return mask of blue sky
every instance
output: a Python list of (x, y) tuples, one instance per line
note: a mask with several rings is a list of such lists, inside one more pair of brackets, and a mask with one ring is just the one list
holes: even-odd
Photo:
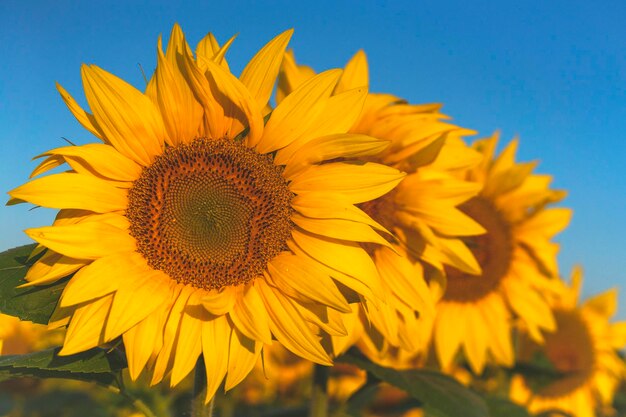
[[(187, 1), (183, 6), (171, 1), (34, 1), (4, 0), (0, 2), (0, 154), (0, 190), (8, 191), (24, 182), (35, 165), (30, 159), (43, 151), (63, 145), (62, 136), (83, 144), (94, 140), (70, 115), (54, 88), (56, 80), (84, 104), (79, 69), (81, 63), (95, 63), (143, 89), (144, 84), (138, 63), (149, 73), (154, 67), (157, 35), (168, 36), (172, 23), (179, 22), (193, 45), (210, 30), (222, 41), (236, 33), (240, 34), (229, 54), (229, 61), (236, 71), (267, 41), (286, 28), (296, 28), (291, 44), (299, 61), (321, 69), (343, 66), (353, 53), (364, 48), (370, 61), (371, 91), (395, 93), (414, 103), (441, 102), (457, 124), (478, 130), (485, 136), (499, 128), (504, 140), (520, 135), (520, 160), (541, 160), (538, 172), (554, 175), (554, 186), (570, 191), (563, 204), (574, 209), (572, 225), (557, 239), (562, 245), (560, 265), (566, 275), (575, 263), (582, 263), (586, 272), (585, 294), (591, 294), (618, 285), (623, 299), (626, 295), (626, 238), (626, 185), (622, 172), (626, 164), (626, 25), (626, 2), (607, 0), (597, 3), (585, 1), (464, 1), (350, 2), (318, 1), (315, 5), (288, 1), (251, 2)], [(54, 211), (23, 206), (0, 207), (0, 251), (30, 241), (20, 230), (50, 223)], [(626, 308), (621, 309), (620, 318), (626, 318)]]

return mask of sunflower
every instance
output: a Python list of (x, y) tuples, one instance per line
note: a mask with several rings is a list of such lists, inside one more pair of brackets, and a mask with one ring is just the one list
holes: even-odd
[(4, 314), (0, 314), (0, 355), (14, 355), (28, 353), (44, 347), (52, 346), (57, 339), (58, 333), (48, 333), (46, 326), (37, 324), (27, 321), (22, 321), (16, 317)]
[[(275, 403), (278, 399), (282, 406), (302, 404), (306, 398), (311, 396), (314, 368), (314, 364), (310, 361), (292, 353), (279, 344), (264, 346), (263, 361), (256, 364), (255, 368), (247, 378), (230, 393), (229, 400), (249, 405), (268, 404)], [(366, 380), (366, 372), (352, 365), (339, 362), (333, 365), (329, 372), (327, 384), (327, 393), (330, 401), (337, 404), (345, 402)]]
[(560, 410), (577, 417), (592, 417), (596, 415), (595, 410), (610, 409), (614, 394), (620, 382), (626, 378), (626, 366), (615, 351), (626, 346), (626, 322), (608, 323), (617, 310), (617, 291), (613, 289), (591, 298), (578, 307), (579, 294), (582, 282), (582, 274), (580, 268), (575, 268), (572, 274), (572, 285), (550, 301), (558, 330), (545, 336), (545, 344), (540, 345), (526, 335), (521, 335), (519, 362), (529, 362), (538, 355), (543, 355), (559, 375), (545, 386), (533, 390), (522, 376), (515, 376), (512, 381), (510, 395), (513, 400), (527, 406), (534, 413), (539, 413), (549, 410)]
[[(255, 55), (238, 78), (232, 75), (223, 56), (231, 41), (220, 47), (211, 34), (201, 41), (193, 55), (179, 27), (175, 26), (164, 54), (159, 39), (156, 70), (144, 93), (95, 65), (84, 65), (81, 72), (90, 114), (59, 86), (63, 100), (80, 123), (103, 142), (52, 149), (36, 171), (37, 175), (66, 162), (72, 170), (35, 179), (11, 191), (12, 203), (24, 201), (61, 210), (54, 225), (27, 230), (27, 234), (49, 250), (28, 275), (29, 285), (48, 283), (72, 272), (51, 322), (69, 325), (61, 355), (73, 354), (122, 337), (132, 379), (147, 369), (154, 385), (168, 376), (172, 387), (184, 379), (202, 354), (208, 379), (207, 402), (224, 379), (226, 391), (240, 382), (252, 369), (264, 345), (277, 341), (296, 354), (317, 363), (331, 365), (331, 358), (320, 342), (320, 333), (345, 334), (345, 329), (330, 311), (351, 311), (346, 297), (366, 296), (384, 305), (376, 266), (358, 242), (388, 244), (370, 226), (375, 223), (354, 206), (389, 192), (405, 176), (399, 170), (374, 163), (351, 162), (355, 157), (377, 152), (387, 143), (367, 136), (346, 133), (359, 112), (337, 112), (337, 102), (330, 97), (342, 71), (329, 70), (309, 80), (282, 101), (264, 124), (264, 113), (292, 30), (277, 36)], [(364, 87), (340, 96), (342, 105), (358, 107), (368, 92)]]
[[(428, 339), (418, 315), (433, 314), (435, 300), (443, 293), (438, 287), (428, 288), (424, 278), (424, 265), (435, 271), (435, 275), (442, 277), (445, 265), (450, 265), (470, 274), (480, 274), (480, 267), (471, 252), (458, 237), (484, 233), (484, 228), (456, 207), (478, 194), (480, 188), (477, 184), (457, 178), (456, 172), (476, 165), (481, 159), (480, 154), (465, 145), (460, 136), (473, 132), (445, 122), (446, 116), (438, 112), (441, 106), (436, 104), (412, 105), (397, 97), (387, 94), (368, 94), (364, 99), (364, 109), (349, 128), (353, 134), (362, 134), (390, 141), (390, 145), (377, 154), (363, 156), (361, 160), (381, 163), (404, 171), (408, 174), (392, 192), (358, 206), (376, 221), (389, 246), (363, 245), (373, 257), (382, 280), (382, 289), (391, 302), (379, 308), (372, 308), (367, 300), (350, 315), (343, 318), (353, 337), (333, 340), (336, 355), (341, 352), (362, 336), (360, 343), (363, 350), (374, 360), (383, 361), (390, 346), (398, 346), (413, 352), (422, 349)], [(359, 87), (369, 85), (369, 72), (365, 54), (360, 50), (348, 63), (334, 91), (336, 99)], [(316, 74), (311, 68), (296, 64), (293, 55), (290, 51), (285, 58), (279, 80), (277, 99), (278, 103), (289, 93)]]
[(446, 267), (447, 286), (444, 296), (437, 306), (433, 335), (436, 353), (443, 368), (450, 369), (458, 350), (462, 347), (473, 371), (478, 374), (482, 371), (489, 353), (498, 364), (512, 365), (514, 359), (511, 341), (512, 319), (518, 318), (537, 340), (541, 340), (540, 330), (555, 330), (555, 322), (544, 295), (560, 289), (556, 259), (558, 245), (550, 241), (555, 234), (565, 228), (572, 212), (564, 208), (545, 208), (549, 204), (561, 200), (566, 193), (549, 189), (551, 177), (532, 173), (536, 163), (514, 163), (517, 141), (512, 141), (496, 158), (494, 154), (498, 138), (495, 134), (490, 138), (477, 141), (473, 147), (485, 156), (481, 165), (466, 171), (465, 178), (483, 184), (479, 195), (461, 205), (460, 209), (486, 228), (486, 234), (465, 239), (483, 270), (479, 277), (453, 267)]

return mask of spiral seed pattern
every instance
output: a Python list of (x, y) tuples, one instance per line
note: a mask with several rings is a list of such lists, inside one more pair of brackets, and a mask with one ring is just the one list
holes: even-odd
[(147, 260), (151, 267), (162, 271), (178, 282), (205, 289), (219, 289), (225, 286), (242, 284), (263, 273), (268, 262), (279, 253), (287, 248), (286, 243), (291, 234), (292, 224), (290, 217), (292, 210), (290, 203), (293, 196), (282, 174), (282, 168), (274, 165), (271, 156), (258, 154), (241, 143), (227, 139), (213, 140), (200, 138), (189, 144), (166, 148), (133, 184), (129, 192), (129, 201), (126, 215), (131, 222), (130, 233), (137, 241), (138, 250)]

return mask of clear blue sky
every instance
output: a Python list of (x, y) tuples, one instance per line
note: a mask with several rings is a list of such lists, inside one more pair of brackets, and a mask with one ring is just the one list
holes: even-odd
[[(457, 123), (477, 130), (486, 135), (499, 128), (507, 139), (517, 134), (521, 136), (520, 159), (540, 159), (539, 172), (553, 174), (556, 187), (570, 191), (564, 204), (574, 209), (572, 225), (558, 238), (562, 245), (560, 260), (563, 273), (568, 274), (573, 264), (583, 263), (586, 273), (585, 294), (595, 293), (616, 285), (620, 287), (622, 303), (626, 303), (626, 181), (623, 174), (626, 164), (626, 2), (622, 0), (584, 1), (464, 1), (348, 2), (320, 1), (306, 5), (293, 1), (242, 2), (208, 1), (135, 1), (44, 1), (0, 0), (0, 190), (7, 191), (23, 183), (36, 163), (29, 161), (34, 155), (63, 144), (62, 135), (80, 144), (95, 140), (69, 114), (53, 85), (58, 81), (84, 104), (79, 69), (81, 63), (94, 63), (143, 88), (138, 62), (149, 72), (154, 68), (157, 35), (168, 36), (172, 23), (179, 22), (192, 44), (211, 30), (221, 41), (240, 33), (228, 57), (236, 72), (267, 41), (286, 28), (296, 28), (292, 44), (300, 61), (321, 69), (342, 66), (353, 53), (363, 47), (371, 64), (371, 91), (396, 93), (415, 103), (440, 102)], [(29, 211), (24, 205), (0, 208), (0, 251), (29, 241), (20, 230), (50, 223), (54, 211), (41, 209)], [(620, 318), (626, 318), (626, 308), (621, 308)]]

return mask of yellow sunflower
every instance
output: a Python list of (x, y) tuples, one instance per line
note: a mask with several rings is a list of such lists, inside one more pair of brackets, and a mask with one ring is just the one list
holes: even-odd
[[(412, 105), (397, 97), (387, 94), (370, 94), (364, 97), (363, 110), (348, 129), (355, 134), (362, 134), (390, 141), (390, 145), (377, 154), (363, 156), (361, 160), (378, 162), (407, 172), (407, 176), (393, 191), (375, 200), (361, 204), (360, 208), (375, 220), (391, 246), (378, 246), (364, 245), (373, 257), (382, 280), (382, 289), (391, 302), (379, 308), (372, 308), (366, 300), (362, 307), (355, 307), (353, 314), (343, 318), (353, 337), (335, 340), (334, 351), (338, 354), (353, 343), (366, 331), (361, 342), (363, 350), (374, 359), (383, 360), (390, 345), (398, 346), (413, 352), (423, 347), (428, 338), (417, 314), (433, 314), (435, 300), (443, 292), (438, 288), (429, 289), (425, 282), (423, 262), (433, 267), (441, 278), (445, 264), (471, 274), (480, 274), (480, 267), (469, 250), (458, 237), (476, 235), (484, 232), (484, 228), (456, 207), (478, 194), (480, 185), (457, 178), (456, 172), (476, 165), (481, 159), (480, 154), (465, 145), (460, 136), (472, 132), (447, 123), (437, 104)], [(354, 89), (369, 84), (369, 73), (365, 54), (361, 50), (348, 63), (334, 91), (336, 100)], [(316, 75), (311, 68), (296, 64), (293, 55), (290, 51), (285, 58), (279, 80), (277, 99), (279, 103), (288, 93)], [(357, 111), (344, 106), (349, 111)]]
[(452, 267), (446, 267), (447, 287), (442, 300), (438, 303), (433, 335), (436, 353), (444, 369), (450, 369), (458, 351), (462, 346), (473, 372), (481, 373), (489, 353), (499, 364), (512, 365), (514, 358), (511, 342), (512, 320), (517, 317), (538, 341), (542, 338), (539, 329), (555, 330), (555, 322), (544, 295), (559, 288), (556, 256), (559, 246), (550, 239), (568, 224), (572, 212), (564, 208), (545, 208), (549, 204), (561, 200), (566, 193), (549, 189), (551, 177), (532, 173), (536, 163), (514, 163), (517, 141), (513, 141), (495, 158), (495, 151), (498, 137), (493, 137), (477, 141), (473, 147), (484, 155), (483, 163), (465, 172), (465, 178), (483, 184), (479, 195), (461, 205), (460, 209), (486, 228), (486, 234), (465, 239), (482, 268), (482, 274), (476, 276)]
[(626, 346), (626, 321), (614, 323), (608, 322), (617, 310), (617, 291), (613, 289), (589, 299), (579, 306), (578, 302), (582, 279), (581, 269), (577, 268), (572, 272), (572, 285), (550, 302), (558, 330), (545, 336), (545, 344), (540, 345), (526, 335), (522, 335), (520, 345), (519, 361), (523, 363), (531, 361), (534, 355), (540, 354), (544, 355), (557, 373), (562, 373), (546, 385), (534, 391), (523, 377), (517, 376), (512, 380), (510, 396), (513, 400), (527, 406), (532, 413), (539, 413), (553, 409), (563, 411), (577, 417), (592, 417), (596, 415), (595, 411), (610, 409), (614, 394), (620, 382), (626, 378), (626, 366), (615, 351)]
[[(345, 296), (383, 301), (377, 269), (360, 242), (388, 244), (370, 226), (375, 223), (354, 206), (389, 192), (405, 176), (399, 170), (374, 163), (351, 163), (352, 158), (378, 152), (387, 143), (367, 136), (346, 133), (360, 113), (339, 111), (331, 94), (341, 75), (340, 69), (321, 73), (284, 98), (264, 124), (264, 110), (269, 100), (291, 31), (278, 35), (255, 55), (238, 78), (232, 75), (223, 56), (231, 42), (220, 48), (211, 35), (201, 41), (193, 56), (178, 25), (174, 27), (165, 54), (157, 47), (157, 67), (145, 94), (95, 65), (82, 66), (82, 77), (90, 114), (59, 86), (63, 99), (80, 123), (103, 142), (51, 150), (35, 175), (66, 162), (72, 170), (38, 178), (11, 191), (12, 202), (24, 201), (61, 210), (54, 225), (26, 230), (27, 234), (49, 250), (27, 277), (31, 285), (45, 284), (75, 270), (63, 293), (52, 322), (69, 324), (61, 355), (68, 355), (85, 350), (122, 336), (132, 379), (148, 368), (154, 384), (169, 376), (172, 387), (184, 379), (202, 354), (208, 378), (207, 402), (224, 379), (227, 390), (239, 383), (253, 367), (264, 345), (277, 341), (296, 354), (317, 363), (331, 365), (330, 356), (320, 343), (320, 333), (346, 334), (344, 326), (330, 311), (351, 311)], [(368, 92), (363, 87), (340, 96), (342, 106), (358, 107)]]
[(26, 321), (21, 321), (19, 318), (4, 314), (0, 314), (0, 355), (15, 355), (29, 353), (37, 350), (41, 348), (53, 345), (57, 339), (58, 333), (47, 333), (47, 327), (45, 326)]
[[(259, 361), (249, 376), (230, 393), (229, 400), (239, 401), (248, 405), (267, 404), (278, 401), (283, 405), (293, 405), (302, 404), (311, 394), (314, 366), (312, 362), (292, 353), (279, 344), (264, 346), (263, 362)], [(327, 384), (327, 393), (330, 401), (336, 403), (343, 403), (366, 381), (366, 372), (354, 366), (339, 362), (334, 364), (329, 372)]]

